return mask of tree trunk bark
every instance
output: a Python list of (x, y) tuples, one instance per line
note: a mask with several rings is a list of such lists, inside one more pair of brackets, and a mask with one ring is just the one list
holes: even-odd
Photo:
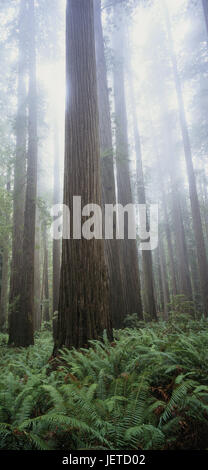
[(164, 223), (165, 227), (166, 237), (168, 248), (168, 252), (170, 267), (171, 279), (171, 283), (172, 293), (174, 297), (178, 294), (177, 279), (175, 264), (174, 256), (173, 245), (171, 234), (171, 230), (170, 230), (168, 213), (163, 184), (161, 184), (162, 188), (162, 200), (164, 212)]
[(6, 326), (7, 312), (8, 292), (8, 282), (9, 262), (9, 250), (8, 241), (6, 241), (4, 247), (3, 246), (2, 267), (2, 273), (1, 286), (0, 307), (0, 332), (6, 331), (5, 330)]
[(49, 290), (48, 269), (48, 255), (47, 236), (47, 232), (46, 225), (43, 221), (42, 239), (43, 237), (43, 251), (44, 255), (43, 272), (42, 285), (43, 299), (42, 297), (43, 305), (43, 320), (47, 322), (51, 321), (50, 320), (49, 303)]
[(37, 103), (36, 80), (36, 59), (35, 36), (35, 15), (34, 0), (30, 0), (28, 14), (28, 26), (30, 34), (28, 43), (29, 57), (29, 90), (28, 97), (29, 117), (27, 171), (27, 184), (25, 202), (24, 227), (23, 236), (23, 249), (22, 270), (21, 283), (19, 295), (18, 309), (15, 316), (15, 329), (12, 336), (13, 342), (15, 346), (20, 346), (25, 347), (34, 344), (34, 264), (35, 242), (36, 197), (37, 191)]
[(170, 301), (170, 298), (167, 274), (166, 261), (165, 255), (164, 248), (163, 240), (161, 238), (161, 234), (159, 238), (160, 239), (159, 246), (159, 256), (161, 273), (163, 292), (163, 296), (164, 302), (163, 300), (164, 308), (164, 319), (167, 320), (168, 318), (169, 313), (169, 309), (168, 305)]
[[(108, 88), (106, 62), (105, 57), (104, 42), (101, 17), (101, 0), (94, 0), (95, 31), (95, 35), (97, 71), (98, 99), (101, 155), (102, 196), (103, 206), (106, 204), (116, 204), (115, 186), (112, 137), (110, 108)], [(123, 286), (120, 255), (119, 246), (119, 242), (115, 239), (111, 240), (105, 240), (105, 256), (109, 274), (110, 292), (110, 309), (112, 320), (113, 328), (121, 328), (123, 325), (123, 320), (125, 316), (123, 292)]]
[(12, 248), (12, 253), (9, 302), (10, 303), (9, 314), (9, 343), (13, 343), (13, 331), (15, 334), (15, 323), (17, 312), (17, 306), (20, 289), (22, 258), (23, 230), (24, 224), (25, 191), (26, 179), (26, 123), (27, 125), (26, 110), (27, 106), (26, 103), (27, 99), (26, 82), (26, 67), (27, 57), (25, 45), (27, 13), (27, 0), (21, 0), (19, 16), (19, 47), (18, 70), (18, 87), (17, 92), (18, 98), (16, 125), (16, 155), (14, 167), (14, 179), (13, 202), (13, 225)]
[(191, 146), (188, 131), (185, 112), (181, 83), (178, 71), (178, 67), (174, 50), (169, 14), (165, 0), (163, 2), (167, 28), (168, 38), (175, 82), (179, 108), (179, 113), (184, 149), (189, 186), (189, 190), (192, 214), (193, 226), (195, 237), (199, 270), (201, 292), (202, 296), (203, 306), (205, 316), (208, 316), (208, 291), (207, 287), (208, 277), (208, 266), (205, 246), (202, 226), (199, 202), (197, 192), (195, 175), (193, 166)]
[(158, 311), (160, 312), (164, 312), (164, 299), (163, 290), (162, 277), (160, 260), (159, 253), (159, 247), (158, 247), (155, 254), (154, 259), (154, 265), (156, 270), (157, 286), (157, 299)]
[[(129, 63), (128, 71), (129, 73), (129, 91), (131, 104), (131, 108), (133, 120), (134, 141), (135, 145), (136, 159), (136, 173), (137, 195), (139, 204), (146, 204), (146, 199), (144, 178), (141, 146), (139, 129), (138, 128), (136, 112), (135, 107), (135, 96), (133, 82), (131, 78), (131, 68)], [(155, 300), (154, 283), (152, 261), (152, 252), (147, 250), (142, 250), (142, 259), (144, 282), (144, 288), (145, 304), (149, 318), (152, 319), (157, 320), (157, 316)], [(147, 218), (147, 232), (149, 229), (149, 222)]]
[[(98, 119), (96, 68), (94, 31), (94, 19), (93, 0), (68, 0), (66, 18), (66, 63), (67, 85), (66, 118), (64, 189), (64, 204), (68, 206), (73, 214), (73, 195), (81, 196), (82, 206), (91, 203), (101, 205), (100, 149)], [(62, 249), (62, 264), (61, 268), (58, 331), (54, 349), (55, 354), (61, 346), (81, 348), (87, 346), (89, 340), (101, 338), (104, 330), (111, 336), (111, 322), (109, 314), (109, 297), (107, 271), (104, 256), (104, 243), (102, 239), (85, 239), (82, 235), (82, 239), (63, 240)]]
[[(60, 240), (56, 240), (54, 237), (53, 242), (53, 313), (58, 311), (59, 294), (60, 280), (60, 275), (61, 253), (61, 247)], [(53, 201), (53, 205), (61, 204), (60, 183), (59, 159), (59, 151), (58, 134), (59, 136), (58, 129), (58, 125), (55, 121), (54, 130), (54, 166)]]
[(34, 279), (34, 300), (35, 304), (34, 313), (34, 326), (35, 330), (40, 330), (41, 326), (41, 283), (40, 276), (41, 278), (40, 269), (40, 248), (41, 244), (40, 231), (40, 223), (39, 212), (37, 208), (36, 215), (36, 225), (35, 246), (35, 265), (34, 272), (35, 270)]
[[(116, 123), (116, 159), (117, 177), (118, 199), (118, 203), (123, 206), (133, 203), (130, 174), (128, 145), (127, 124), (124, 79), (124, 68), (122, 50), (124, 44), (121, 26), (117, 23), (118, 17), (117, 4), (114, 7), (114, 18), (116, 27), (113, 34), (114, 58), (113, 76), (114, 84), (115, 117)], [(124, 227), (124, 231), (125, 239), (119, 241), (121, 253), (122, 267), (122, 273), (124, 281), (124, 288), (125, 310), (127, 314), (137, 313), (139, 318), (143, 319), (141, 296), (138, 256), (137, 244), (136, 240), (131, 240), (127, 238), (127, 218), (125, 218)]]

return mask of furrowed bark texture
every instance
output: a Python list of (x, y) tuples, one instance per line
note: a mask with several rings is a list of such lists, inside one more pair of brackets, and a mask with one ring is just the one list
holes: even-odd
[[(110, 108), (106, 65), (103, 34), (101, 18), (101, 0), (94, 0), (95, 24), (96, 55), (97, 69), (98, 100), (99, 114), (99, 121), (101, 156), (102, 195), (103, 204), (115, 204), (116, 202), (113, 154), (113, 150)], [(105, 255), (108, 268), (110, 285), (110, 308), (113, 327), (120, 328), (123, 324), (123, 320), (126, 312), (124, 308), (125, 302), (123, 296), (123, 285), (119, 244), (118, 240), (114, 239), (112, 240), (105, 240)]]
[[(69, 205), (72, 214), (73, 196), (82, 196), (82, 206), (89, 203), (101, 204), (100, 155), (96, 71), (93, 0), (68, 0), (66, 18), (66, 61), (67, 83), (65, 161), (64, 194), (64, 204)], [(100, 240), (82, 238), (81, 240), (63, 240), (62, 251), (62, 265), (61, 269), (58, 332), (54, 353), (61, 346), (80, 348), (87, 345), (89, 340), (101, 337), (105, 328), (111, 336), (111, 323), (109, 313), (109, 299), (107, 271), (104, 256), (104, 241)]]

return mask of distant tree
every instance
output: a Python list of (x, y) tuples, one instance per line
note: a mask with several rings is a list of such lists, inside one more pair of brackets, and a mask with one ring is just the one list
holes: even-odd
[(48, 322), (50, 321), (49, 302), (49, 283), (48, 268), (49, 270), (48, 261), (48, 248), (47, 229), (47, 225), (43, 221), (42, 225), (42, 229), (43, 249), (43, 266), (42, 287), (42, 297), (43, 319), (44, 321)]
[(14, 166), (13, 210), (13, 225), (12, 248), (11, 274), (10, 279), (10, 296), (9, 300), (10, 304), (9, 325), (9, 344), (14, 341), (13, 333), (17, 330), (15, 323), (17, 318), (16, 309), (21, 287), (22, 257), (24, 219), (25, 197), (26, 173), (26, 152), (27, 130), (27, 91), (26, 87), (27, 65), (27, 49), (26, 45), (27, 41), (27, 0), (21, 0), (20, 5), (18, 31), (19, 52), (18, 63), (18, 79), (17, 98), (18, 100), (16, 122), (16, 154)]
[[(58, 311), (59, 294), (60, 280), (60, 275), (61, 253), (61, 247), (60, 240), (57, 240), (54, 236), (53, 243), (53, 313)], [(53, 205), (60, 204), (62, 198), (60, 192), (60, 176), (59, 161), (60, 155), (59, 151), (58, 134), (58, 125), (55, 120), (53, 132), (54, 136), (54, 163), (53, 186)]]
[(25, 200), (24, 226), (23, 233), (23, 254), (21, 266), (21, 281), (19, 287), (19, 297), (18, 302), (15, 308), (15, 313), (12, 317), (12, 321), (10, 327), (9, 343), (18, 346), (26, 347), (34, 343), (34, 275), (35, 231), (36, 207), (37, 185), (37, 101), (36, 78), (36, 60), (35, 29), (35, 11), (34, 0), (30, 0), (28, 7), (28, 56), (29, 78), (28, 103), (29, 116), (28, 117), (28, 142), (27, 165), (27, 180)]
[(37, 207), (36, 214), (36, 223), (35, 244), (35, 256), (34, 277), (34, 301), (35, 305), (34, 312), (34, 328), (35, 330), (39, 330), (41, 326), (41, 275), (40, 271), (41, 267), (41, 257), (40, 253), (41, 249), (41, 236), (40, 230), (41, 232), (40, 221), (40, 216), (38, 208)]
[[(130, 203), (133, 203), (131, 183), (129, 160), (127, 119), (125, 93), (124, 76), (124, 63), (123, 48), (125, 47), (122, 24), (123, 20), (123, 13), (120, 12), (120, 8), (115, 1), (114, 8), (114, 23), (113, 40), (114, 56), (113, 71), (114, 91), (116, 139), (116, 162), (117, 174), (118, 202), (124, 206)], [(137, 244), (136, 240), (132, 240), (128, 239), (127, 228), (127, 218), (125, 218), (124, 227), (124, 235), (125, 239), (119, 242), (121, 251), (122, 273), (124, 281), (124, 290), (125, 310), (127, 314), (137, 313), (139, 318), (143, 318), (142, 310), (140, 281), (139, 266)]]
[(199, 271), (201, 292), (202, 296), (204, 314), (208, 316), (208, 292), (207, 288), (208, 274), (208, 265), (206, 252), (203, 231), (201, 218), (199, 201), (197, 192), (196, 181), (193, 164), (191, 145), (188, 130), (185, 111), (182, 89), (176, 57), (175, 55), (173, 41), (169, 14), (165, 0), (163, 0), (164, 12), (166, 20), (169, 45), (172, 64), (178, 101), (181, 129), (183, 140), (184, 149), (189, 186), (189, 190), (192, 214), (194, 232), (195, 236), (197, 253)]
[[(144, 177), (141, 145), (139, 129), (138, 124), (137, 114), (135, 104), (135, 93), (134, 86), (132, 78), (132, 74), (130, 58), (130, 52), (129, 50), (128, 71), (129, 91), (131, 103), (131, 108), (133, 120), (133, 124), (134, 140), (136, 156), (136, 181), (138, 204), (146, 204), (146, 198)], [(142, 250), (142, 261), (144, 281), (144, 287), (145, 309), (148, 314), (149, 318), (153, 319), (157, 319), (156, 304), (155, 299), (154, 280), (153, 275), (152, 254), (151, 250)], [(146, 228), (148, 232), (150, 227), (149, 225), (148, 216), (147, 219), (147, 226)]]

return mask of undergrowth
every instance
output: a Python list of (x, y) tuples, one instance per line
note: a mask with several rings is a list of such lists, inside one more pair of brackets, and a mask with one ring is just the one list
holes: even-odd
[(27, 349), (16, 349), (8, 348), (6, 335), (0, 335), (0, 449), (18, 450), (23, 449), (68, 449), (111, 449), (115, 450), (158, 449), (207, 449), (208, 442), (208, 320), (193, 320), (181, 314), (179, 319), (174, 318), (167, 322), (161, 322), (129, 328), (115, 332), (114, 343), (109, 343), (105, 336), (103, 342), (92, 341), (89, 349), (61, 351), (58, 360), (50, 359), (53, 347), (51, 333), (46, 330), (36, 335), (35, 346)]

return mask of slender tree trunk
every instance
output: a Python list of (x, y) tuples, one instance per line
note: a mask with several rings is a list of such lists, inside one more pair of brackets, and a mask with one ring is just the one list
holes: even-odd
[(23, 229), (24, 225), (25, 190), (26, 180), (26, 106), (27, 96), (26, 85), (26, 70), (25, 70), (27, 58), (25, 43), (27, 12), (27, 0), (21, 0), (20, 4), (19, 23), (19, 47), (18, 70), (18, 87), (17, 91), (18, 97), (18, 102), (16, 124), (16, 155), (14, 167), (14, 179), (13, 202), (13, 225), (12, 248), (12, 254), (9, 301), (10, 305), (9, 318), (9, 343), (13, 343), (13, 332), (15, 332), (15, 323), (17, 312), (17, 305), (20, 289), (22, 258)]
[[(181, 207), (180, 194), (178, 190), (178, 167), (175, 156), (173, 151), (172, 134), (168, 117), (168, 110), (166, 106), (165, 86), (163, 86), (163, 94), (158, 95), (161, 109), (161, 122), (163, 123), (164, 143), (164, 154), (168, 160), (168, 165), (171, 193), (172, 217), (174, 230), (177, 259), (178, 279), (178, 292), (184, 295), (188, 300), (192, 300), (192, 292), (190, 274), (189, 269), (187, 247), (182, 212)], [(162, 163), (157, 151), (158, 179), (162, 185), (163, 208), (165, 209), (166, 205), (165, 203), (166, 195), (165, 186), (161, 177), (163, 174), (162, 167)], [(152, 125), (152, 133), (155, 149), (158, 149), (153, 127)]]
[(8, 241), (5, 241), (5, 244), (3, 248), (2, 265), (2, 275), (1, 286), (0, 307), (0, 332), (4, 331), (6, 326), (7, 313), (8, 293), (8, 282), (9, 262), (9, 248)]
[[(116, 161), (117, 175), (118, 197), (118, 203), (124, 206), (133, 203), (131, 184), (129, 162), (128, 140), (127, 129), (127, 121), (125, 95), (124, 78), (124, 70), (123, 57), (121, 52), (124, 45), (121, 28), (121, 24), (117, 24), (118, 14), (117, 7), (115, 4), (114, 11), (114, 16), (116, 27), (113, 34), (114, 56), (114, 65), (113, 69), (114, 89), (115, 112), (116, 128)], [(125, 310), (127, 314), (137, 313), (139, 318), (143, 318), (141, 299), (138, 253), (136, 240), (128, 240), (127, 235), (127, 218), (125, 218), (124, 229), (125, 239), (119, 242), (121, 253), (122, 267), (124, 283), (124, 288)]]
[(170, 52), (174, 75), (177, 95), (178, 100), (180, 121), (183, 140), (184, 149), (189, 186), (189, 191), (191, 204), (193, 225), (195, 237), (199, 270), (200, 282), (204, 313), (207, 317), (208, 313), (208, 291), (207, 287), (208, 277), (208, 266), (205, 246), (202, 226), (199, 202), (197, 192), (195, 175), (193, 166), (191, 146), (187, 125), (181, 84), (177, 64), (173, 43), (169, 14), (165, 1), (163, 1), (167, 28)]
[(174, 297), (178, 294), (177, 279), (175, 263), (174, 256), (173, 246), (170, 227), (169, 224), (169, 220), (167, 206), (163, 184), (164, 183), (161, 184), (162, 188), (162, 199), (164, 214), (164, 221), (166, 237), (168, 249), (169, 263), (170, 267), (171, 279), (171, 283), (172, 293)]
[[(131, 108), (133, 120), (133, 125), (134, 137), (136, 156), (136, 180), (137, 188), (138, 204), (146, 204), (146, 199), (144, 178), (143, 171), (143, 167), (141, 145), (140, 138), (135, 107), (135, 96), (133, 82), (131, 78), (131, 68), (129, 62), (128, 72), (129, 70), (129, 89), (131, 104)], [(144, 290), (145, 304), (149, 317), (156, 320), (157, 316), (155, 300), (154, 283), (152, 261), (152, 252), (147, 250), (142, 250), (142, 259), (144, 282)], [(149, 222), (147, 219), (147, 232), (149, 229)]]
[(162, 277), (160, 260), (159, 253), (159, 246), (156, 251), (154, 265), (155, 265), (157, 281), (157, 290), (158, 294), (157, 296), (158, 306), (158, 310), (159, 312), (163, 312), (164, 310), (164, 299), (163, 290)]
[(22, 270), (21, 283), (19, 295), (20, 296), (18, 310), (16, 313), (15, 326), (12, 337), (14, 345), (26, 347), (34, 343), (34, 327), (33, 323), (34, 319), (34, 264), (35, 242), (36, 197), (37, 189), (37, 104), (36, 81), (36, 60), (35, 37), (35, 17), (34, 0), (30, 0), (28, 14), (28, 23), (30, 35), (28, 44), (29, 54), (29, 93), (28, 97), (29, 115), (28, 150), (27, 177), (27, 183), (25, 203), (23, 242), (23, 251)]
[[(82, 199), (82, 206), (91, 203), (101, 205), (100, 150), (99, 135), (95, 49), (93, 0), (68, 0), (66, 18), (66, 57), (67, 87), (66, 120), (64, 188), (64, 204), (73, 209), (73, 195), (79, 195)], [(89, 241), (83, 237), (81, 239), (63, 240), (62, 251), (62, 264), (61, 271), (58, 328), (58, 336), (54, 349), (55, 353), (61, 346), (80, 348), (87, 345), (89, 340), (101, 337), (104, 329), (111, 337), (111, 323), (109, 313), (109, 301), (107, 271), (104, 256), (104, 240), (93, 238)]]
[[(107, 76), (102, 25), (101, 16), (101, 0), (94, 0), (95, 22), (96, 59), (97, 65), (98, 104), (99, 110), (99, 124), (100, 134), (101, 156), (102, 193), (103, 206), (106, 204), (116, 204), (115, 186), (112, 136), (109, 98)], [(106, 262), (108, 267), (110, 288), (110, 308), (113, 327), (120, 328), (123, 324), (123, 320), (126, 313), (124, 309), (125, 302), (123, 296), (123, 286), (119, 245), (117, 239), (105, 240), (105, 250)]]
[(159, 246), (159, 257), (160, 263), (161, 275), (163, 291), (163, 296), (164, 302), (163, 300), (164, 308), (164, 319), (167, 320), (168, 318), (169, 310), (168, 305), (170, 301), (170, 297), (169, 290), (166, 264), (166, 260), (165, 256), (163, 240), (161, 238), (161, 234), (159, 238), (160, 239)]
[[(59, 294), (60, 280), (60, 275), (61, 253), (61, 247), (60, 240), (56, 240), (54, 237), (53, 242), (53, 313), (58, 311)], [(54, 129), (54, 172), (53, 195), (53, 204), (55, 205), (61, 203), (60, 184), (59, 156), (58, 127), (57, 121), (55, 122)]]
[(43, 320), (47, 322), (51, 321), (50, 320), (49, 305), (49, 290), (48, 269), (48, 254), (47, 237), (47, 233), (46, 224), (43, 224), (43, 230), (42, 234), (43, 238), (43, 251), (44, 255), (43, 272), (43, 276), (42, 281), (43, 285), (42, 289), (43, 295)]
[[(6, 325), (8, 309), (8, 288), (9, 262), (10, 240), (10, 236), (8, 236), (8, 237), (4, 239), (3, 247), (2, 262), (2, 275), (1, 282), (0, 303), (0, 331), (4, 331), (6, 329)], [(7, 191), (10, 192), (10, 174), (8, 174), (7, 177)]]
[(41, 278), (40, 269), (40, 247), (41, 243), (40, 232), (40, 225), (39, 212), (37, 209), (36, 214), (36, 227), (35, 248), (35, 265), (34, 286), (34, 299), (35, 305), (34, 312), (34, 326), (35, 330), (39, 330), (41, 326), (41, 283), (40, 276)]

